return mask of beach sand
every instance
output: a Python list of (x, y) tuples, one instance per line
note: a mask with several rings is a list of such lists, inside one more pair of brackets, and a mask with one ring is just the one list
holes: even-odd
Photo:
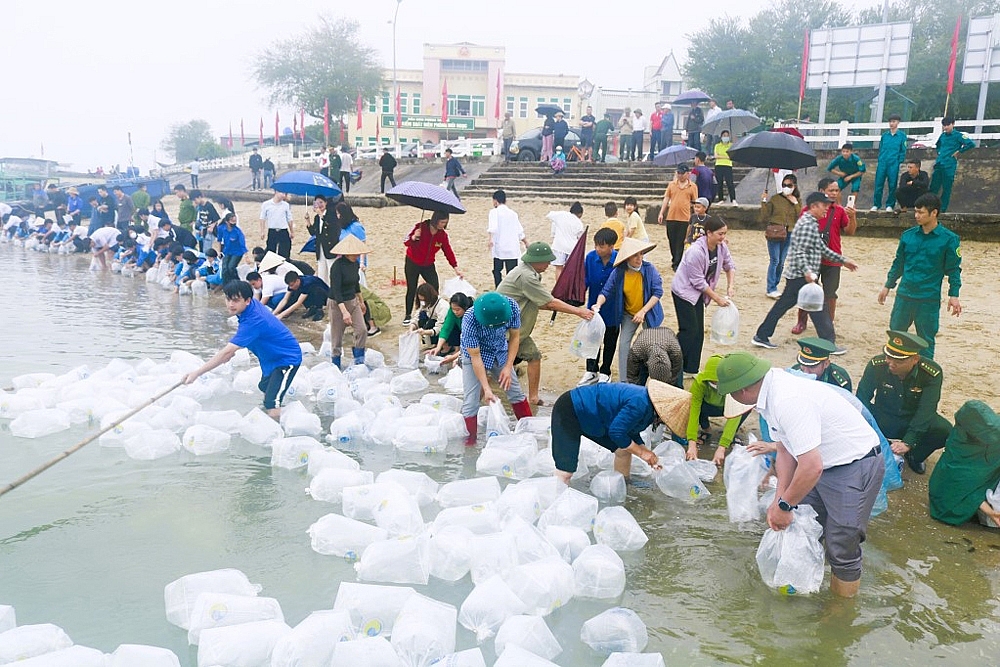
[[(944, 369), (944, 390), (938, 411), (952, 421), (954, 412), (967, 400), (980, 399), (1000, 409), (1000, 383), (995, 375), (1000, 365), (1000, 316), (991, 296), (989, 266), (1000, 267), (1000, 253), (995, 243), (963, 242), (962, 304), (965, 312), (958, 319), (947, 314), (942, 300), (941, 329), (937, 338), (936, 360)], [(858, 272), (843, 271), (835, 323), (839, 342), (850, 350), (835, 361), (849, 371), (856, 387), (868, 359), (881, 352), (890, 315), (892, 295), (883, 307), (875, 300), (898, 245), (895, 239), (845, 237), (843, 244), (845, 254), (860, 265)], [(751, 345), (750, 338), (774, 301), (765, 297), (764, 280), (768, 259), (762, 231), (729, 231), (729, 246), (737, 265), (735, 302), (740, 311), (740, 331), (735, 347), (712, 344), (707, 334), (702, 360), (715, 353), (749, 349), (782, 367), (794, 364), (797, 348), (790, 330), (796, 319), (792, 310), (781, 321), (771, 341), (779, 345), (777, 350), (762, 350)], [(360, 208), (355, 210), (366, 229), (373, 252), (369, 256), (368, 283), (391, 307), (394, 319), (370, 345), (395, 358), (397, 337), (401, 332), (405, 286), (391, 286), (393, 275), (402, 281), (404, 257), (403, 238), (420, 218), (420, 211), (402, 207)], [(541, 397), (549, 404), (561, 393), (575, 386), (584, 370), (584, 361), (568, 353), (568, 345), (579, 318), (561, 313), (550, 327), (550, 313), (541, 313), (533, 337), (543, 354)], [(469, 212), (451, 217), (448, 234), (465, 277), (479, 290), (492, 289), (492, 261), (487, 248), (486, 223), (491, 200), (471, 197), (462, 201)], [(507, 202), (519, 215), (529, 241), (552, 241), (546, 213), (558, 207), (540, 202)], [(668, 288), (672, 277), (664, 228), (651, 225), (648, 232), (659, 245), (647, 257), (663, 274), (665, 325), (676, 331), (676, 320)], [(250, 247), (262, 244), (259, 235), (259, 204), (240, 202), (235, 204)], [(322, 339), (322, 323), (293, 324), (298, 337), (319, 344)], [(304, 225), (305, 206), (293, 206), (296, 229), (294, 248), (299, 249), (308, 238)], [(591, 205), (585, 208), (584, 221), (591, 236), (604, 220), (603, 211)], [(441, 283), (455, 275), (439, 253), (437, 265)], [(553, 267), (542, 275), (549, 288), (555, 283)], [(717, 307), (711, 304), (706, 310), (706, 327)], [(169, 212), (176, 212), (176, 199), (166, 198)], [(816, 335), (811, 323), (804, 336)], [(298, 259), (314, 259), (303, 254)]]

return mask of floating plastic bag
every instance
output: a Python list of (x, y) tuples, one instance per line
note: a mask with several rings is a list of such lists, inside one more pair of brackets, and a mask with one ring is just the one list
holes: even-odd
[(329, 665), (337, 643), (343, 641), (352, 641), (355, 636), (349, 612), (341, 610), (322, 610), (313, 612), (289, 632), (281, 636), (275, 644), (271, 656), (270, 667), (307, 667), (311, 665), (324, 666)]
[(240, 426), (240, 434), (243, 439), (253, 444), (260, 445), (267, 445), (284, 435), (282, 428), (278, 423), (259, 408), (254, 408), (245, 415)]
[(135, 667), (140, 665), (144, 667), (180, 667), (179, 659), (173, 651), (164, 648), (152, 646), (128, 644), (121, 644), (108, 658), (107, 667)]
[(286, 437), (303, 436), (318, 436), (322, 431), (321, 421), (319, 416), (315, 414), (303, 413), (291, 414), (281, 423)]
[(302, 468), (308, 466), (310, 453), (323, 451), (323, 446), (317, 439), (307, 436), (297, 436), (277, 439), (272, 444), (272, 450), (271, 465), (288, 469)]
[(23, 413), (34, 410), (40, 410), (46, 407), (38, 397), (18, 394), (11, 394), (0, 392), (0, 418), (15, 419)]
[(574, 594), (577, 597), (603, 599), (611, 599), (616, 598), (624, 591), (625, 583), (625, 572), (624, 563), (617, 553), (608, 547), (601, 545), (591, 545), (582, 551), (572, 564), (574, 572), (575, 585)]
[(450, 582), (461, 580), (470, 570), (474, 534), (465, 527), (456, 526), (447, 526), (435, 531), (430, 538), (428, 556), (431, 576)]
[(554, 475), (556, 468), (551, 448), (546, 448), (541, 450), (536, 454), (533, 462), (533, 466), (536, 475), (546, 476), (550, 477)]
[(78, 645), (52, 652), (14, 663), (19, 667), (106, 667), (106, 657), (104, 653), (96, 649)]
[(500, 524), (499, 515), (495, 503), (487, 501), (487, 503), (445, 508), (439, 512), (432, 525), (432, 532), (436, 532), (447, 526), (461, 526), (478, 535), (493, 533), (500, 531)]
[(542, 514), (539, 519), (538, 524), (539, 529), (543, 531), (550, 525), (556, 525), (573, 526), (589, 532), (592, 528), (597, 514), (599, 504), (597, 498), (571, 488), (566, 488)]
[(494, 667), (559, 667), (556, 663), (545, 659), (516, 645), (508, 644), (505, 648), (504, 652), (497, 660), (494, 664)]
[(349, 487), (345, 487), (342, 492), (342, 509), (344, 516), (361, 521), (374, 521), (376, 508), (392, 494), (401, 493), (406, 493), (404, 488), (394, 482), (383, 482)]
[(221, 569), (185, 575), (165, 586), (164, 593), (167, 621), (186, 630), (190, 629), (190, 618), (199, 595), (211, 592), (253, 597), (260, 593), (261, 587), (251, 583), (244, 573), (236, 569)]
[(231, 437), (228, 433), (203, 425), (195, 425), (188, 428), (184, 433), (181, 439), (181, 443), (184, 449), (196, 455), (207, 455), (219, 453), (230, 449)]
[(611, 654), (601, 667), (665, 667), (664, 659), (661, 654), (657, 653), (617, 652)]
[(454, 481), (445, 484), (440, 487), (436, 495), (436, 501), (442, 508), (446, 508), (479, 504), (498, 500), (501, 493), (499, 482), (495, 477), (481, 477)]
[(421, 335), (416, 332), (410, 332), (399, 335), (398, 339), (398, 359), (397, 364), (399, 368), (410, 369), (416, 369), (419, 365), (419, 357), (421, 341)]
[(388, 534), (384, 529), (332, 513), (322, 517), (310, 526), (307, 532), (310, 536), (312, 549), (317, 553), (341, 557), (350, 562), (356, 562), (369, 544), (388, 539)]
[(727, 507), (730, 521), (736, 523), (755, 521), (761, 518), (758, 502), (759, 487), (767, 472), (766, 462), (767, 458), (763, 456), (755, 457), (744, 445), (734, 444), (724, 463), (723, 477), (726, 488)]
[(500, 435), (507, 435), (511, 433), (510, 419), (505, 411), (502, 403), (498, 400), (494, 400), (488, 406), (486, 426), (486, 433), (488, 437)]
[(468, 436), (468, 431), (463, 416), (459, 413), (442, 412), (438, 425), (441, 437), (447, 440), (463, 439)]
[(504, 621), (511, 616), (524, 613), (526, 609), (524, 604), (498, 574), (494, 575), (474, 588), (463, 602), (459, 611), (458, 620), (461, 625), (476, 634), (477, 641), (481, 643), (495, 634)]
[(462, 400), (453, 396), (439, 393), (429, 393), (423, 395), (420, 400), (420, 404), (428, 405), (437, 410), (445, 410), (453, 412), (460, 412), (462, 405)]
[(501, 517), (506, 521), (516, 516), (531, 524), (535, 523), (540, 515), (541, 511), (538, 489), (531, 486), (523, 486), (519, 484), (509, 484), (502, 492), (496, 504)]
[(281, 638), (291, 632), (291, 628), (281, 620), (264, 620), (229, 626), (207, 628), (203, 633), (198, 652), (198, 667), (214, 667), (218, 665), (229, 667), (256, 667), (269, 664), (274, 647)]
[(16, 437), (29, 438), (38, 438), (57, 433), (69, 429), (71, 425), (70, 415), (66, 411), (56, 408), (25, 411), (12, 421), (9, 426), (11, 434)]
[(655, 483), (665, 495), (691, 503), (706, 498), (711, 495), (692, 468), (683, 464), (678, 464), (662, 470), (654, 475)]
[(343, 499), (343, 489), (348, 487), (368, 485), (374, 482), (373, 472), (343, 468), (327, 468), (321, 470), (311, 481), (306, 491), (314, 500), (332, 503), (341, 503)]
[(450, 654), (433, 663), (433, 667), (487, 667), (481, 649), (477, 648), (470, 649)]
[(514, 434), (529, 433), (536, 436), (536, 441), (545, 441), (551, 436), (551, 418), (547, 416), (524, 417), (516, 422)]
[(817, 593), (822, 585), (824, 573), (824, 550), (819, 540), (823, 532), (822, 526), (818, 523), (816, 511), (810, 505), (801, 505), (794, 510), (792, 523), (784, 530), (778, 531), (769, 528), (762, 537), (756, 556), (758, 567), (765, 584), (785, 595)]
[(587, 547), (591, 546), (590, 539), (586, 532), (576, 527), (553, 525), (547, 527), (543, 533), (546, 539), (567, 563), (572, 563)]
[(377, 526), (386, 530), (391, 537), (415, 536), (423, 532), (425, 528), (419, 505), (414, 497), (404, 491), (400, 491), (388, 494), (374, 509), (374, 518)]
[(399, 395), (411, 394), (425, 390), (430, 384), (419, 370), (414, 370), (407, 373), (394, 377), (390, 383), (390, 389), (392, 394)]
[(8, 605), (0, 605), (0, 634), (17, 626), (16, 619), (15, 607)]
[(586, 621), (581, 630), (581, 640), (597, 652), (608, 654), (615, 652), (642, 652), (648, 643), (648, 632), (645, 624), (635, 612), (623, 607), (614, 607)]
[(535, 445), (522, 446), (516, 449), (487, 445), (482, 451), (476, 461), (476, 473), (482, 475), (493, 475), (510, 479), (522, 480), (531, 477), (534, 473), (534, 460), (538, 450)]
[(339, 643), (335, 646), (332, 660), (331, 667), (357, 667), (361, 666), (370, 667), (405, 667), (406, 663), (402, 661), (389, 642), (384, 637), (366, 637), (361, 639)]
[(524, 603), (527, 613), (542, 616), (547, 615), (559, 607), (568, 603), (575, 596), (575, 579), (573, 567), (556, 554), (536, 561), (516, 566), (505, 579), (513, 592)]
[(515, 542), (517, 558), (517, 563), (525, 564), (552, 557), (558, 558), (559, 554), (556, 550), (545, 538), (543, 533), (530, 522), (516, 515), (512, 515), (505, 519), (502, 532), (513, 537)]
[(385, 367), (385, 359), (383, 354), (378, 350), (371, 348), (367, 348), (365, 352), (365, 365), (372, 370)]
[(729, 301), (727, 305), (716, 310), (712, 318), (710, 336), (711, 341), (723, 345), (735, 345), (738, 339), (740, 318), (738, 309), (732, 301)]
[(597, 357), (604, 339), (606, 328), (603, 318), (596, 316), (589, 320), (582, 320), (576, 328), (569, 345), (570, 353), (580, 358), (587, 359), (593, 359)]
[(618, 505), (601, 510), (597, 515), (594, 526), (594, 535), (597, 543), (611, 548), (617, 551), (635, 551), (641, 549), (648, 541), (648, 537), (628, 510)]
[(171, 430), (151, 430), (136, 435), (125, 441), (124, 447), (126, 455), (135, 460), (153, 460), (165, 457), (177, 452), (181, 449), (181, 439)]
[(427, 585), (429, 575), (428, 536), (423, 535), (416, 537), (408, 536), (373, 542), (363, 551), (360, 561), (355, 564), (355, 569), (360, 580), (386, 583)]
[(517, 646), (539, 657), (550, 660), (561, 653), (562, 648), (543, 619), (537, 616), (521, 615), (510, 616), (502, 625), (497, 632), (495, 640), (495, 652), (499, 655), (503, 654), (507, 646)]
[(402, 608), (394, 623), (391, 644), (405, 664), (419, 667), (431, 664), (455, 651), (457, 610), (454, 606), (437, 601), (419, 594), (411, 595)]
[(619, 503), (624, 502), (627, 494), (626, 480), (622, 474), (613, 470), (605, 470), (596, 474), (591, 481), (590, 488), (591, 494), (603, 502), (610, 503)]
[(438, 382), (444, 387), (446, 392), (453, 394), (462, 394), (464, 390), (463, 372), (461, 368), (455, 367), (448, 371), (447, 375)]
[(432, 504), (440, 486), (425, 473), (416, 471), (397, 469), (391, 469), (381, 472), (376, 478), (379, 483), (388, 482), (396, 483), (403, 487), (408, 493), (414, 497), (420, 506)]
[(421, 427), (397, 428), (397, 432), (392, 441), (393, 446), (402, 451), (432, 454), (444, 452), (447, 448), (447, 439), (441, 435), (439, 426), (435, 424)]
[(468, 282), (463, 279), (456, 276), (445, 281), (442, 287), (440, 294), (442, 298), (449, 299), (456, 293), (461, 293), (471, 298), (476, 297), (477, 290)]
[(320, 450), (311, 451), (307, 468), (309, 476), (316, 476), (321, 472), (328, 469), (355, 470), (360, 470), (360, 464), (351, 457), (336, 449), (331, 447)]
[(518, 565), (519, 560), (515, 538), (507, 533), (499, 532), (490, 534), (475, 536), (471, 545), (471, 553), (470, 572), (473, 583), (478, 584), (492, 576), (498, 574), (505, 579), (509, 572)]
[(361, 637), (390, 636), (392, 631), (394, 622), (406, 601), (415, 593), (414, 588), (397, 586), (387, 586), (349, 582), (342, 582), (339, 587), (333, 610), (346, 611), (350, 614), (353, 627), (357, 628)]
[(74, 644), (66, 633), (58, 626), (51, 624), (33, 624), (15, 627), (0, 634), (0, 665), (10, 663), (68, 648)]
[(341, 446), (364, 438), (366, 427), (374, 421), (374, 416), (370, 410), (361, 409), (335, 420), (329, 426), (330, 435), (327, 440)]
[(280, 605), (274, 598), (245, 596), (211, 592), (206, 592), (198, 595), (192, 610), (188, 635), (189, 644), (195, 645), (199, 644), (201, 633), (207, 629), (267, 620), (283, 621), (284, 619)]

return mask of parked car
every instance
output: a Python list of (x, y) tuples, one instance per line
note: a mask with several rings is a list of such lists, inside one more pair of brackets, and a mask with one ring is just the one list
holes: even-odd
[[(510, 152), (519, 161), (537, 161), (541, 154), (542, 139), (541, 134), (541, 126), (527, 131), (518, 137), (511, 143)], [(567, 135), (563, 146), (564, 152), (568, 153), (570, 149), (580, 143), (579, 128), (571, 128)]]

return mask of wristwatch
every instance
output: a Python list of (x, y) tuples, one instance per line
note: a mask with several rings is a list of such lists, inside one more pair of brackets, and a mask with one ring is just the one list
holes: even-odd
[(780, 509), (785, 512), (791, 512), (799, 506), (795, 505), (795, 506), (791, 505), (781, 498), (779, 498), (777, 504)]

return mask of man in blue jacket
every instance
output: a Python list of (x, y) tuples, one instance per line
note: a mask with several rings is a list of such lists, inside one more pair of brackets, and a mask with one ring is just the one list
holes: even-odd
[[(585, 256), (585, 283), (587, 290), (587, 307), (592, 309), (613, 270), (617, 254), (614, 247), (617, 242), (617, 233), (609, 228), (601, 228), (594, 234), (594, 249)], [(607, 312), (600, 315), (605, 324), (605, 333), (602, 346), (603, 350), (602, 361), (599, 366), (599, 353), (592, 359), (586, 359), (586, 371), (577, 386), (583, 386), (600, 382), (611, 382), (611, 366), (617, 346), (617, 340), (620, 330), (620, 322), (613, 317), (615, 310), (609, 308)]]
[(889, 130), (883, 133), (880, 140), (878, 159), (875, 178), (872, 212), (879, 210), (882, 204), (884, 183), (888, 180), (888, 196), (886, 202), (886, 212), (893, 212), (896, 202), (896, 188), (900, 167), (905, 159), (907, 144), (907, 135), (898, 129), (900, 117), (897, 113), (889, 116)]

